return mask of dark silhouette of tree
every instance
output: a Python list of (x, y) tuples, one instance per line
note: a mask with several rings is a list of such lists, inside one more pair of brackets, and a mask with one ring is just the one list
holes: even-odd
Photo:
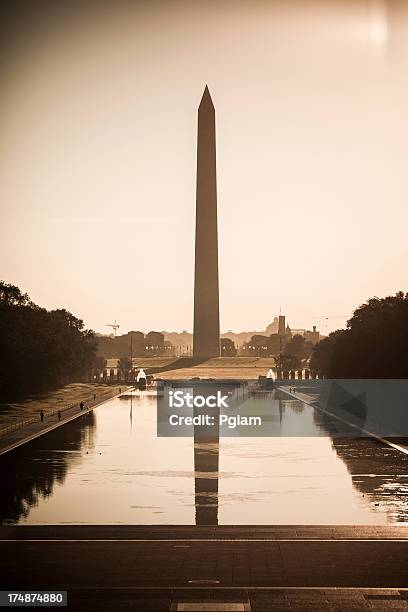
[(32, 304), (27, 293), (22, 294), (20, 289), (16, 286), (2, 282), (0, 280), (0, 303), (11, 306), (20, 306)]
[(282, 357), (282, 366), (286, 369), (296, 369), (306, 364), (312, 353), (313, 349), (313, 344), (300, 335), (294, 335), (285, 346)]
[(291, 338), (290, 334), (278, 335), (280, 334), (272, 334), (269, 336), (258, 334), (254, 334), (249, 341), (244, 343), (241, 353), (242, 355), (265, 356), (272, 356), (276, 359), (279, 354), (283, 352), (286, 345), (287, 345)]
[(102, 374), (107, 366), (107, 361), (105, 357), (101, 355), (95, 355), (92, 365), (92, 373), (96, 379), (100, 379)]
[(221, 356), (225, 357), (230, 356), (236, 356), (237, 352), (237, 350), (234, 343), (231, 339), (227, 338), (221, 338)]
[(279, 354), (281, 350), (283, 350), (288, 340), (285, 336), (281, 336), (277, 334), (271, 334), (268, 339), (268, 355), (275, 356)]
[(281, 369), (286, 370), (291, 370), (298, 369), (300, 366), (300, 362), (299, 358), (293, 355), (287, 354), (282, 354), (280, 358), (278, 357), (276, 361)]
[(408, 378), (408, 370), (407, 348), (408, 344), (408, 293), (399, 292), (394, 296), (390, 296), (383, 298), (374, 297), (356, 309), (347, 323), (347, 329), (334, 332), (315, 346), (311, 361), (311, 368), (327, 378)]
[(132, 362), (130, 358), (125, 357), (121, 357), (118, 362), (118, 368), (121, 373), (122, 377), (127, 381), (129, 377), (129, 372), (131, 371), (132, 367)]
[(244, 343), (243, 348), (243, 355), (260, 356), (264, 356), (268, 355), (268, 337), (260, 334), (254, 334), (248, 342)]
[(10, 399), (24, 397), (31, 393), (51, 389), (70, 382), (83, 379), (92, 365), (96, 349), (96, 344), (93, 331), (84, 329), (83, 321), (64, 309), (48, 311), (32, 303), (27, 294), (23, 294), (17, 287), (0, 282), (0, 399)]
[(320, 377), (330, 378), (331, 374), (331, 367), (334, 348), (344, 333), (344, 330), (337, 330), (337, 331), (330, 333), (328, 337), (323, 339), (314, 346), (313, 352), (310, 361), (310, 367), (312, 371), (316, 371)]
[(128, 352), (119, 356), (128, 356), (130, 353), (130, 344), (132, 344), (132, 354), (135, 356), (143, 356), (145, 353), (145, 347), (146, 345), (145, 340), (144, 333), (140, 331), (131, 331), (127, 334), (128, 338), (127, 344), (129, 348)]
[(166, 350), (166, 344), (164, 340), (164, 336), (161, 332), (151, 331), (145, 336), (141, 331), (131, 331), (125, 334), (116, 337), (110, 336), (96, 335), (98, 354), (103, 355), (108, 358), (114, 358), (129, 357), (131, 353), (134, 357), (163, 355)]
[(145, 341), (149, 344), (150, 343), (154, 346), (158, 348), (159, 348), (163, 347), (164, 343), (164, 336), (161, 332), (151, 331), (147, 333), (145, 337)]
[(146, 334), (145, 339), (146, 344), (145, 345), (146, 352), (144, 353), (148, 356), (154, 356), (162, 354), (164, 351), (164, 334), (155, 331), (151, 331)]
[(101, 371), (105, 369), (107, 365), (107, 361), (105, 357), (101, 355), (96, 355), (94, 358), (93, 363), (92, 365), (94, 369), (100, 372)]

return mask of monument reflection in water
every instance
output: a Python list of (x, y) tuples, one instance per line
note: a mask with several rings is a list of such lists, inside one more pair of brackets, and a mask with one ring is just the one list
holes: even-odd
[[(194, 417), (202, 415), (208, 415), (213, 425), (204, 425), (194, 426), (194, 462), (195, 496), (195, 513), (196, 525), (218, 525), (219, 489), (219, 461), (220, 439), (220, 409), (216, 407), (207, 407), (203, 408), (194, 407)], [(229, 405), (232, 412), (246, 400), (248, 400), (248, 393), (244, 384), (237, 382), (229, 382), (222, 384), (223, 392), (229, 395)], [(205, 397), (216, 395), (220, 388), (220, 382), (217, 384), (205, 383), (194, 388), (194, 395), (198, 393)], [(265, 392), (263, 399), (272, 399), (272, 392)], [(281, 421), (281, 402), (279, 402), (279, 412)]]
[[(201, 408), (194, 407), (194, 417), (202, 414), (206, 414), (213, 418), (213, 425), (194, 426), (194, 480), (195, 502), (195, 519), (196, 525), (218, 525), (218, 499), (219, 477), (219, 409), (210, 407)], [(206, 387), (202, 394), (208, 396), (213, 394), (213, 389), (210, 387)]]
[[(218, 525), (219, 487), (220, 412), (220, 407), (205, 404), (201, 407), (195, 406), (191, 409), (191, 417), (202, 424), (183, 427), (181, 429), (183, 436), (193, 436), (194, 442), (194, 486), (195, 508), (195, 525)], [(168, 401), (169, 390), (174, 393), (174, 389), (180, 389), (194, 397), (200, 396), (204, 400), (217, 395), (221, 388), (223, 396), (228, 396), (229, 410), (234, 411), (239, 406), (246, 395), (243, 391), (244, 385), (236, 381), (217, 381), (217, 383), (209, 381), (169, 381), (163, 384), (165, 402), (158, 405), (158, 432), (171, 437), (175, 435), (174, 428), (168, 426), (170, 413), (174, 411)]]
[(113, 399), (94, 411), (0, 457), (0, 521), (4, 524), (149, 524), (196, 525), (339, 524), (391, 524), (408, 522), (408, 456), (371, 438), (345, 437), (328, 415), (278, 390), (268, 394), (252, 393), (249, 389), (236, 388), (231, 390), (242, 413), (243, 404), (268, 405), (271, 425), (279, 436), (253, 438), (238, 429), (226, 432), (223, 424), (217, 421), (211, 430), (192, 428), (189, 437), (156, 437), (156, 398), (141, 392), (122, 400)]

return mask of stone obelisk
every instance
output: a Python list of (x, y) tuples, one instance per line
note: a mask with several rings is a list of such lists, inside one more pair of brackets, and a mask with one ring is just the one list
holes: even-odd
[(217, 214), (216, 159), (215, 120), (215, 109), (207, 86), (206, 85), (198, 110), (197, 172), (196, 197), (195, 267), (193, 355), (203, 357), (215, 357), (220, 355), (219, 304), (218, 253)]

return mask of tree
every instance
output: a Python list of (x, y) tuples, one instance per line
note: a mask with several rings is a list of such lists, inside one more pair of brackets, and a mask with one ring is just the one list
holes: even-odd
[(311, 342), (307, 341), (303, 336), (297, 334), (291, 338), (291, 339), (286, 345), (284, 349), (283, 356), (284, 360), (289, 358), (291, 365), (290, 369), (295, 369), (299, 368), (304, 365), (311, 355), (313, 350), (313, 346)]
[(98, 378), (99, 378), (101, 374), (105, 369), (107, 365), (107, 361), (105, 357), (101, 355), (95, 355), (93, 360), (92, 367)]
[(162, 354), (164, 351), (164, 334), (155, 331), (151, 331), (146, 334), (145, 338), (146, 356), (153, 356)]
[(123, 374), (124, 379), (127, 381), (129, 376), (129, 372), (131, 371), (132, 367), (132, 363), (131, 359), (126, 357), (123, 357), (119, 359), (118, 363), (118, 367), (119, 371)]
[(254, 334), (248, 342), (244, 343), (242, 350), (242, 355), (267, 356), (273, 356), (277, 362), (280, 361), (278, 357), (290, 340), (291, 338), (290, 334), (281, 335), (277, 334), (272, 334), (269, 336), (258, 334)]
[(297, 357), (293, 355), (289, 354), (282, 354), (280, 360), (278, 359), (280, 369), (287, 370), (294, 370), (299, 368), (300, 366), (300, 359)]
[(338, 331), (330, 335), (315, 346), (311, 362), (312, 366), (322, 375), (332, 378), (408, 378), (408, 360), (406, 356), (408, 347), (408, 293), (399, 292), (394, 296), (388, 296), (384, 298), (373, 297), (356, 309), (347, 323), (347, 329)]
[(18, 287), (0, 282), (0, 399), (24, 397), (33, 392), (47, 390), (85, 377), (87, 372), (92, 366), (96, 349), (96, 344), (93, 331), (84, 329), (83, 321), (64, 309), (49, 311), (34, 304), (27, 294), (22, 293)]
[(132, 343), (132, 354), (136, 356), (143, 356), (145, 353), (145, 348), (146, 344), (145, 342), (144, 333), (140, 331), (130, 331), (128, 334), (128, 347), (127, 355), (131, 354), (130, 353), (130, 346)]
[(221, 338), (221, 356), (225, 357), (228, 356), (236, 356), (237, 352), (237, 350), (234, 343), (231, 339), (227, 338)]
[(4, 305), (13, 306), (21, 306), (31, 304), (30, 299), (27, 293), (23, 294), (17, 286), (0, 281), (0, 304)]
[(345, 330), (337, 330), (337, 331), (330, 333), (328, 337), (324, 338), (314, 346), (312, 355), (310, 361), (310, 369), (318, 373), (320, 377), (330, 378), (332, 370), (332, 363), (333, 355), (336, 343), (340, 342), (340, 338), (345, 332)]
[(268, 348), (268, 355), (277, 356), (285, 346), (287, 342), (286, 336), (281, 336), (276, 333), (270, 335), (267, 342)]
[(268, 343), (269, 337), (259, 334), (254, 334), (248, 342), (244, 343), (243, 348), (243, 355), (266, 356), (268, 353)]

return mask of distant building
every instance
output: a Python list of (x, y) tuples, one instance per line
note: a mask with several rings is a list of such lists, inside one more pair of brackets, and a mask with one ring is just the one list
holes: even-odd
[(278, 334), (281, 336), (285, 335), (286, 331), (285, 320), (285, 315), (279, 315), (278, 322)]
[(292, 336), (299, 335), (305, 337), (306, 337), (307, 330), (304, 328), (294, 328), (291, 330)]
[(279, 325), (278, 317), (276, 316), (275, 316), (272, 323), (271, 323), (267, 326), (265, 331), (265, 335), (269, 336), (273, 334), (277, 334), (278, 333)]
[(296, 335), (299, 335), (303, 337), (308, 341), (313, 342), (311, 343), (315, 344), (320, 341), (321, 337), (320, 336), (320, 332), (316, 330), (316, 326), (313, 326), (313, 330), (311, 331), (304, 328), (295, 328), (291, 330), (291, 333), (292, 337)]
[(306, 339), (314, 344), (318, 343), (320, 340), (320, 332), (316, 330), (316, 326), (313, 326), (313, 330), (311, 331), (306, 331)]

